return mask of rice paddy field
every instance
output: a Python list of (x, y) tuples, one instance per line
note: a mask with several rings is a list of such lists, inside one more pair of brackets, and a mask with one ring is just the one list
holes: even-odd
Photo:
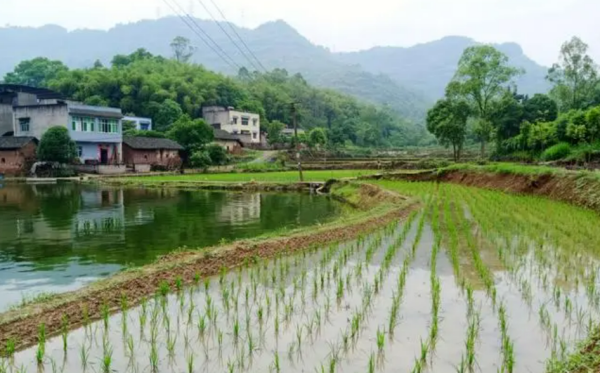
[(454, 185), (395, 182), (377, 182), (382, 186), (421, 200), (421, 207), (403, 221), (396, 221), (356, 240), (314, 248), (292, 255), (282, 254), (271, 260), (257, 258), (238, 268), (223, 268), (219, 276), (205, 277), (197, 272), (191, 286), (183, 286), (184, 278), (159, 285), (154, 295), (134, 306), (123, 296), (119, 312), (103, 308), (101, 320), (89, 320), (85, 303), (81, 307), (85, 322), (78, 330), (65, 330), (58, 336), (48, 336), (42, 323), (38, 329), (38, 345), (17, 353), (8, 341), (0, 372), (116, 372), (365, 372), (544, 372), (558, 370), (562, 361), (594, 329), (600, 318), (600, 294), (598, 250), (600, 246), (600, 220), (597, 213), (544, 199), (518, 196)]

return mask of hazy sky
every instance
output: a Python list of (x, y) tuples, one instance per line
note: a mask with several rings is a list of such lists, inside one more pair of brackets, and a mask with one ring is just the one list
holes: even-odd
[[(369, 48), (377, 45), (408, 46), (437, 39), (447, 35), (464, 35), (483, 42), (518, 42), (532, 59), (547, 66), (556, 61), (561, 43), (577, 34), (591, 46), (590, 54), (600, 63), (600, 0), (371, 0), (367, 1), (349, 0), (212, 0), (222, 9), (229, 20), (241, 26), (253, 28), (266, 21), (282, 19), (290, 24), (311, 41), (337, 51), (349, 51)], [(107, 29), (117, 24), (173, 14), (163, 0), (1, 0), (0, 25), (38, 26), (50, 23), (61, 25), (69, 29), (82, 28), (96, 28)], [(204, 2), (217, 15), (211, 5), (211, 0), (167, 0), (177, 1), (190, 12), (201, 18), (210, 18), (199, 1)]]

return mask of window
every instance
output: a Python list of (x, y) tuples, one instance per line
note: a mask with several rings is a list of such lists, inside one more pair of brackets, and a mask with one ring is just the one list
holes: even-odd
[(247, 126), (249, 123), (249, 118), (247, 117), (242, 117), (242, 125)]
[(257, 139), (257, 133), (253, 133), (253, 135), (252, 133), (253, 139)]
[(81, 131), (82, 125), (82, 119), (81, 117), (73, 116), (72, 119), (72, 130), (75, 131)]
[(78, 146), (78, 157), (81, 158), (83, 154), (83, 151), (82, 146)]
[(20, 118), (19, 121), (20, 131), (23, 132), (29, 132), (30, 130), (30, 118)]
[(86, 117), (82, 119), (82, 131), (89, 132), (94, 132), (94, 128), (95, 122), (94, 118), (88, 117)]
[(5, 158), (2, 158), (0, 161), (0, 163), (5, 164), (6, 162)]
[(140, 125), (140, 130), (145, 130), (145, 131), (150, 129), (150, 123), (148, 122), (141, 122)]
[(238, 118), (239, 117), (235, 116), (233, 118), (233, 124), (237, 124), (238, 122)]
[(253, 126), (257, 126), (258, 119), (257, 118), (253, 118), (252, 120), (253, 122)]
[(118, 133), (118, 121), (113, 119), (100, 119), (99, 126), (99, 132), (106, 133)]

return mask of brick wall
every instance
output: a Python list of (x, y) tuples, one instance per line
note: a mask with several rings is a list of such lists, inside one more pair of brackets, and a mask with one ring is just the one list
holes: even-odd
[(20, 149), (14, 150), (0, 150), (0, 173), (13, 176), (18, 175), (26, 175), (28, 172), (27, 168), (32, 164), (35, 158), (36, 145), (32, 142)]
[(137, 150), (131, 148), (125, 144), (123, 144), (123, 159), (125, 164), (131, 167), (134, 165), (158, 165), (175, 168), (179, 167), (181, 160), (179, 156), (179, 152), (176, 150)]

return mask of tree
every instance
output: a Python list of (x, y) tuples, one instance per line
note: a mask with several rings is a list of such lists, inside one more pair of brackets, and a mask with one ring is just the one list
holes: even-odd
[(195, 49), (191, 44), (190, 40), (186, 38), (181, 36), (176, 36), (170, 44), (170, 46), (173, 50), (174, 58), (177, 62), (187, 63), (193, 55), (195, 51)]
[(167, 137), (177, 142), (181, 145), (191, 154), (201, 149), (206, 144), (212, 141), (214, 137), (213, 129), (201, 119), (192, 120), (191, 117), (187, 115), (183, 115), (175, 122), (167, 133)]
[(595, 92), (598, 88), (599, 80), (597, 67), (592, 59), (587, 53), (588, 45), (577, 37), (573, 37), (571, 40), (563, 44), (560, 51), (559, 62), (553, 65), (548, 72), (547, 80), (555, 84), (550, 94), (558, 101), (561, 111), (566, 111), (572, 109), (585, 109), (591, 104)]
[(281, 143), (283, 140), (281, 134), (283, 130), (286, 127), (285, 124), (277, 120), (275, 120), (267, 124), (267, 137), (269, 144), (274, 145), (272, 144)]
[(310, 148), (318, 147), (321, 146), (325, 146), (327, 143), (327, 134), (324, 128), (318, 127), (316, 127), (311, 130), (308, 135), (308, 144)]
[(207, 151), (205, 150), (200, 150), (193, 152), (190, 158), (190, 164), (192, 167), (204, 169), (211, 165), (211, 159)]
[(182, 117), (183, 113), (180, 105), (176, 102), (170, 99), (166, 99), (160, 106), (154, 118), (155, 128), (158, 131), (167, 131), (175, 121)]
[(64, 163), (71, 163), (77, 156), (77, 148), (75, 142), (70, 137), (67, 127), (55, 126), (50, 128), (43, 134), (37, 149), (37, 153), (38, 159), (42, 161)]
[(594, 143), (596, 140), (600, 139), (600, 106), (588, 110), (586, 115), (587, 129), (590, 139), (590, 143)]
[(16, 66), (13, 72), (7, 73), (3, 81), (8, 84), (17, 84), (35, 87), (48, 87), (48, 81), (57, 77), (62, 72), (68, 71), (68, 68), (62, 62), (50, 60), (44, 57), (39, 57), (31, 60), (23, 61)]
[(478, 138), (481, 143), (481, 154), (485, 156), (485, 145), (492, 137), (491, 114), (494, 102), (502, 96), (511, 82), (521, 71), (508, 65), (508, 57), (490, 45), (481, 45), (466, 48), (459, 61), (457, 70), (454, 77), (447, 87), (447, 95), (450, 99), (457, 97), (467, 100), (477, 121), (475, 126)]
[(467, 122), (470, 112), (470, 108), (467, 102), (463, 100), (456, 101), (446, 98), (447, 99), (438, 100), (432, 109), (427, 112), (427, 128), (431, 133), (435, 135), (439, 142), (444, 146), (452, 146), (453, 150), (453, 157), (455, 161), (459, 161), (467, 132)]
[(206, 147), (206, 151), (208, 154), (211, 161), (211, 164), (216, 165), (224, 165), (228, 163), (228, 156), (227, 152), (224, 147), (217, 144), (211, 144)]
[(524, 119), (532, 123), (541, 122), (551, 122), (557, 119), (558, 113), (558, 104), (547, 95), (543, 94), (535, 94), (532, 98), (525, 100), (523, 110)]

